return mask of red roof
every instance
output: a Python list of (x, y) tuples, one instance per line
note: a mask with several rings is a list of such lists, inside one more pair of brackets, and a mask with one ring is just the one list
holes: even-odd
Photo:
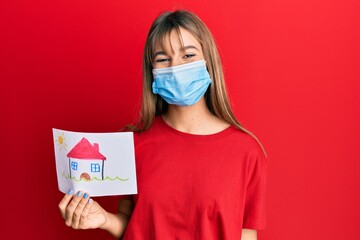
[(99, 146), (96, 142), (93, 146), (84, 136), (70, 151), (67, 155), (67, 157), (72, 158), (82, 159), (101, 160), (106, 160), (106, 157), (102, 155), (99, 151)]

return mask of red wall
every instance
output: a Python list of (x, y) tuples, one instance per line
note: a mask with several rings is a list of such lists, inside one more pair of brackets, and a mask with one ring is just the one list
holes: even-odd
[[(141, 55), (147, 31), (151, 22), (160, 11), (165, 9), (186, 8), (197, 13), (211, 29), (219, 45), (232, 104), (240, 121), (257, 135), (265, 147), (269, 157), (268, 198), (268, 228), (259, 233), (260, 239), (277, 240), (360, 239), (359, 223), (360, 215), (360, 126), (360, 2), (356, 0), (308, 0), (210, 1), (198, 0), (176, 1), (126, 1), (63, 0), (59, 1), (37, 0), (0, 1), (0, 42), (1, 116), (2, 176), (1, 213), (3, 222), (1, 234), (13, 234), (12, 239), (22, 239), (26, 237), (59, 239), (94, 238), (111, 239), (108, 234), (99, 230), (77, 231), (66, 227), (56, 207), (62, 196), (57, 187), (51, 127), (71, 130), (100, 132), (115, 131), (133, 119), (137, 114), (141, 88)], [(97, 198), (109, 210), (116, 211), (117, 197)]]

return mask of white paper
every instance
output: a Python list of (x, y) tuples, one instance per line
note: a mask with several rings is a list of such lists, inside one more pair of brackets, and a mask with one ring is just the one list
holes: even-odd
[(87, 133), (62, 130), (53, 128), (53, 132), (54, 146), (58, 187), (61, 192), (66, 193), (71, 189), (76, 193), (78, 191), (86, 192), (93, 196), (124, 195), (137, 194), (137, 188), (134, 147), (133, 132), (95, 133)]

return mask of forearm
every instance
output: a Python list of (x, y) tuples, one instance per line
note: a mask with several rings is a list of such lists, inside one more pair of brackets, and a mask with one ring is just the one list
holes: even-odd
[(107, 213), (107, 219), (103, 226), (99, 227), (102, 229), (107, 231), (117, 239), (118, 239), (123, 236), (124, 233), (130, 219), (130, 217), (120, 212), (116, 214), (111, 213)]
[(241, 240), (257, 240), (257, 232), (256, 230), (248, 229), (243, 228), (242, 231), (242, 235)]

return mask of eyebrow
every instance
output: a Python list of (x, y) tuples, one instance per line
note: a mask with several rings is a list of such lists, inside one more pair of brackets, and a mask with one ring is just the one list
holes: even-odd
[[(185, 47), (181, 48), (181, 51), (184, 51), (188, 49), (196, 49), (198, 52), (199, 50), (196, 46), (192, 45), (187, 45), (189, 46), (183, 46)], [(154, 54), (154, 58), (159, 55), (166, 55), (165, 51), (159, 51)]]

